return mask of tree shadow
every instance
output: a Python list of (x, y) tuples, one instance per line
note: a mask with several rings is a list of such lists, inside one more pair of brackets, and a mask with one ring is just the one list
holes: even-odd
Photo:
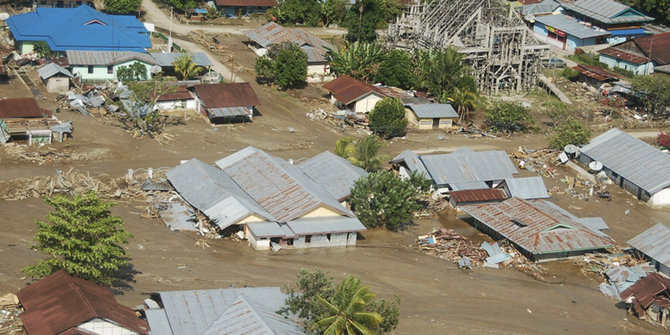
[(125, 265), (119, 268), (117, 272), (110, 288), (114, 295), (122, 295), (129, 291), (133, 291), (133, 287), (130, 285), (136, 283), (135, 276), (142, 272), (135, 270), (134, 266), (131, 262), (132, 258), (127, 258), (128, 263)]

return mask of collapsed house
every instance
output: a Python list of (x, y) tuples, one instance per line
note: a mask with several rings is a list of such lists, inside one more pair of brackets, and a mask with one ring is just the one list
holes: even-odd
[(152, 334), (169, 335), (249, 334), (280, 335), (302, 335), (306, 333), (300, 325), (276, 313), (280, 309), (285, 307), (285, 302), (288, 296), (277, 287), (260, 287), (248, 288), (240, 288), (174, 291), (152, 293), (150, 298), (145, 300), (147, 307), (144, 312), (151, 329)]
[(580, 80), (588, 84), (597, 88), (601, 88), (605, 84), (617, 82), (622, 78), (622, 76), (603, 69), (599, 67), (591, 65), (583, 64), (578, 65), (571, 68), (578, 72)]
[(55, 63), (52, 62), (45, 65), (37, 70), (40, 78), (46, 86), (47, 92), (64, 93), (68, 91), (70, 87), (70, 80), (74, 77), (70, 71), (63, 67)]
[(27, 141), (27, 144), (49, 144), (55, 141), (62, 142), (68, 135), (71, 136), (73, 129), (71, 121), (63, 122), (52, 116), (50, 111), (40, 108), (35, 98), (15, 98), (13, 99), (4, 99), (0, 100), (0, 143), (5, 143), (10, 140), (21, 141)]
[(501, 202), (470, 205), (464, 205), (459, 207), (473, 219), (472, 225), (497, 240), (508, 240), (512, 243), (528, 258), (537, 261), (547, 261), (570, 257), (592, 252), (597, 252), (614, 246), (615, 241), (601, 231), (590, 226), (589, 221), (603, 221), (599, 218), (578, 218), (569, 212), (546, 200), (524, 200), (516, 198), (512, 198)]
[(579, 149), (579, 161), (586, 164), (596, 161), (602, 163), (602, 169), (613, 182), (652, 206), (666, 206), (670, 205), (670, 161), (669, 155), (642, 141), (627, 134), (618, 128), (614, 128), (593, 139), (586, 145)]
[(641, 319), (645, 319), (651, 323), (667, 327), (670, 323), (670, 279), (657, 273), (651, 273), (641, 279), (621, 293), (620, 299), (630, 305), (630, 311)]
[[(349, 196), (348, 190), (357, 178), (358, 174), (354, 172), (345, 173), (334, 167), (345, 162), (320, 158), (300, 167), (252, 147), (248, 147), (216, 162), (217, 168), (195, 159), (189, 161), (167, 172), (168, 179), (183, 199), (206, 216), (220, 231), (234, 229), (241, 230), (251, 246), (259, 250), (284, 247), (303, 248), (311, 247), (352, 246), (356, 244), (357, 234), (366, 229), (352, 212), (339, 202)], [(303, 171), (319, 171), (330, 176), (320, 176), (315, 180)], [(341, 185), (331, 185), (334, 181)]]
[(621, 68), (632, 72), (636, 75), (647, 75), (653, 73), (656, 67), (658, 67), (670, 64), (670, 32), (666, 32), (643, 37), (640, 37), (620, 43), (599, 51), (599, 61), (606, 64), (612, 68)]
[(250, 46), (258, 56), (262, 56), (266, 55), (270, 46), (287, 42), (295, 44), (301, 48), (307, 56), (307, 75), (326, 75), (330, 72), (328, 64), (327, 50), (332, 48), (331, 44), (316, 36), (301, 29), (296, 28), (288, 29), (274, 22), (270, 22), (258, 28), (247, 32), (246, 35), (251, 41)]
[(149, 333), (150, 328), (146, 321), (139, 318), (133, 310), (118, 303), (109, 288), (69, 275), (65, 271), (60, 270), (20, 290), (17, 294), (20, 303), (25, 310), (19, 316), (28, 335), (79, 334), (108, 334), (145, 335)]
[(183, 53), (175, 52), (152, 52), (148, 54), (155, 60), (157, 64), (161, 67), (162, 71), (170, 74), (174, 74), (175, 69), (174, 64), (179, 58), (185, 55), (190, 56), (192, 62), (195, 66), (200, 67), (208, 72), (213, 65), (212, 61), (208, 57), (204, 52), (197, 52), (193, 53), (187, 52)]
[(627, 242), (630, 246), (634, 248), (634, 252), (639, 258), (649, 260), (654, 268), (658, 271), (670, 277), (670, 228), (663, 224), (659, 223), (643, 232)]

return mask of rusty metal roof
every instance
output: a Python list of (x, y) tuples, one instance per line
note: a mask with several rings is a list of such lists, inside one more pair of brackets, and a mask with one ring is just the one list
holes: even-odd
[(222, 83), (218, 84), (204, 84), (194, 85), (194, 89), (196, 94), (206, 108), (240, 107), (249, 106), (256, 106), (261, 104), (260, 101), (249, 83)]
[(507, 195), (504, 190), (500, 189), (494, 189), (488, 188), (486, 189), (462, 190), (458, 191), (454, 191), (450, 192), (450, 199), (457, 203), (482, 202), (487, 202), (498, 201), (506, 199)]
[(20, 316), (28, 335), (49, 335), (58, 334), (69, 330), (95, 318), (99, 318), (109, 320), (124, 328), (134, 331), (140, 334), (148, 334), (149, 328), (147, 322), (138, 318), (133, 310), (117, 303), (114, 297), (109, 289), (79, 278), (74, 277), (61, 270), (31, 285), (20, 290), (17, 294), (21, 304), (25, 310)]
[(4, 99), (0, 100), (0, 118), (42, 118), (48, 116), (49, 112), (40, 108), (35, 98), (13, 98), (11, 99)]
[(354, 165), (349, 161), (328, 151), (325, 151), (297, 165), (304, 173), (327, 191), (340, 202), (346, 199), (350, 194), (355, 181), (361, 177), (367, 175), (367, 172), (361, 168)]
[(600, 54), (609, 56), (635, 64), (644, 64), (650, 61), (650, 59), (643, 55), (639, 55), (626, 50), (622, 50), (616, 47), (617, 46), (612, 46), (599, 51)]
[(177, 85), (174, 92), (169, 93), (161, 95), (157, 99), (158, 102), (163, 101), (173, 101), (190, 100), (195, 99), (191, 93), (187, 88), (188, 87), (181, 85)]
[(279, 222), (282, 223), (299, 218), (321, 207), (329, 209), (342, 215), (353, 217), (352, 213), (340, 204), (333, 196), (303, 173), (298, 167), (283, 160), (269, 155), (263, 151), (253, 147), (247, 147), (216, 162), (216, 164), (238, 184)]
[(100, 51), (78, 50), (67, 50), (66, 52), (68, 63), (71, 65), (98, 65), (103, 66), (113, 65), (132, 60), (137, 60), (152, 65), (158, 65), (154, 58), (148, 54), (144, 53), (129, 51)]
[(664, 292), (666, 297), (670, 297), (670, 279), (667, 278), (657, 273), (649, 273), (647, 276), (639, 280), (634, 284), (622, 292), (620, 296), (621, 299), (630, 303), (636, 301), (645, 309), (649, 307), (651, 303), (655, 301), (657, 296)]
[(249, 6), (264, 7), (275, 7), (277, 4), (277, 0), (216, 0), (217, 6), (228, 7), (226, 6), (237, 7), (245, 7)]
[(653, 259), (666, 266), (670, 267), (670, 228), (663, 224), (659, 223), (643, 232), (627, 242), (632, 247), (642, 252)]
[(620, 75), (610, 72), (596, 66), (589, 65), (585, 64), (580, 64), (571, 68), (584, 75), (594, 79), (598, 81), (611, 81), (618, 80), (622, 77)]
[(385, 97), (387, 96), (382, 90), (346, 75), (337, 78), (323, 85), (323, 87), (331, 92), (335, 98), (345, 105), (347, 105), (369, 94), (376, 94), (381, 97)]
[(474, 218), (528, 252), (534, 254), (541, 254), (585, 250), (596, 250), (614, 246), (614, 240), (594, 232), (577, 221), (575, 216), (546, 200), (522, 200), (515, 197), (502, 202), (474, 205), (465, 205), (460, 208)]
[(274, 22), (270, 22), (258, 28), (247, 32), (246, 34), (248, 38), (265, 48), (273, 44), (278, 44), (286, 42), (296, 43), (308, 56), (308, 63), (322, 63), (327, 61), (326, 55), (327, 53), (327, 48), (332, 48), (331, 44), (316, 36), (301, 29), (295, 28), (286, 28)]

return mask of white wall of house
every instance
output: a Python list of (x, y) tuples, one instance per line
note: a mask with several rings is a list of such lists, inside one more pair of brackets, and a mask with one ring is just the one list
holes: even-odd
[(47, 92), (56, 93), (64, 93), (68, 91), (69, 90), (69, 86), (70, 80), (68, 77), (52, 77), (48, 79), (47, 78), (46, 84)]
[(652, 195), (648, 201), (648, 204), (653, 207), (661, 207), (670, 206), (670, 188), (666, 188)]
[(156, 106), (160, 110), (176, 110), (181, 109), (196, 110), (196, 103), (195, 99), (191, 99), (187, 100), (162, 101), (158, 102)]
[(382, 97), (375, 94), (370, 94), (355, 102), (353, 112), (358, 113), (364, 113), (366, 114), (373, 110), (378, 101), (382, 100)]
[(306, 242), (306, 236), (300, 236), (293, 241), (293, 247), (298, 249), (303, 248), (332, 247), (340, 247), (355, 246), (357, 238), (357, 233), (353, 232), (349, 233), (345, 232), (346, 233), (324, 234), (316, 234), (310, 236), (310, 242)]
[(248, 241), (250, 246), (257, 250), (269, 250), (270, 248), (270, 239), (268, 238), (259, 238), (255, 237), (252, 233), (248, 233), (247, 236)]
[(138, 333), (119, 326), (109, 321), (102, 319), (96, 318), (80, 325), (76, 328), (95, 334), (102, 335), (137, 335)]
[(319, 76), (326, 75), (330, 73), (330, 69), (328, 65), (326, 64), (312, 64), (307, 66), (307, 74), (308, 76), (319, 75)]
[(142, 63), (146, 68), (147, 78), (151, 80), (152, 74), (150, 70), (153, 65), (137, 60), (130, 60), (109, 66), (105, 65), (94, 65), (90, 66), (86, 65), (72, 65), (72, 74), (79, 77), (83, 80), (94, 80), (98, 81), (107, 80), (115, 80), (119, 67), (127, 67), (136, 62)]

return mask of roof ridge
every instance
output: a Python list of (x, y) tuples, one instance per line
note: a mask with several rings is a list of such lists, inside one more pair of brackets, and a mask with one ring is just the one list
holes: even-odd
[(94, 315), (97, 317), (99, 316), (97, 311), (91, 304), (79, 285), (75, 284), (75, 280), (74, 282), (75, 277), (71, 275), (64, 270), (63, 270), (66, 277), (71, 286), (72, 286), (81, 298), (83, 299), (86, 306), (92, 313)]

